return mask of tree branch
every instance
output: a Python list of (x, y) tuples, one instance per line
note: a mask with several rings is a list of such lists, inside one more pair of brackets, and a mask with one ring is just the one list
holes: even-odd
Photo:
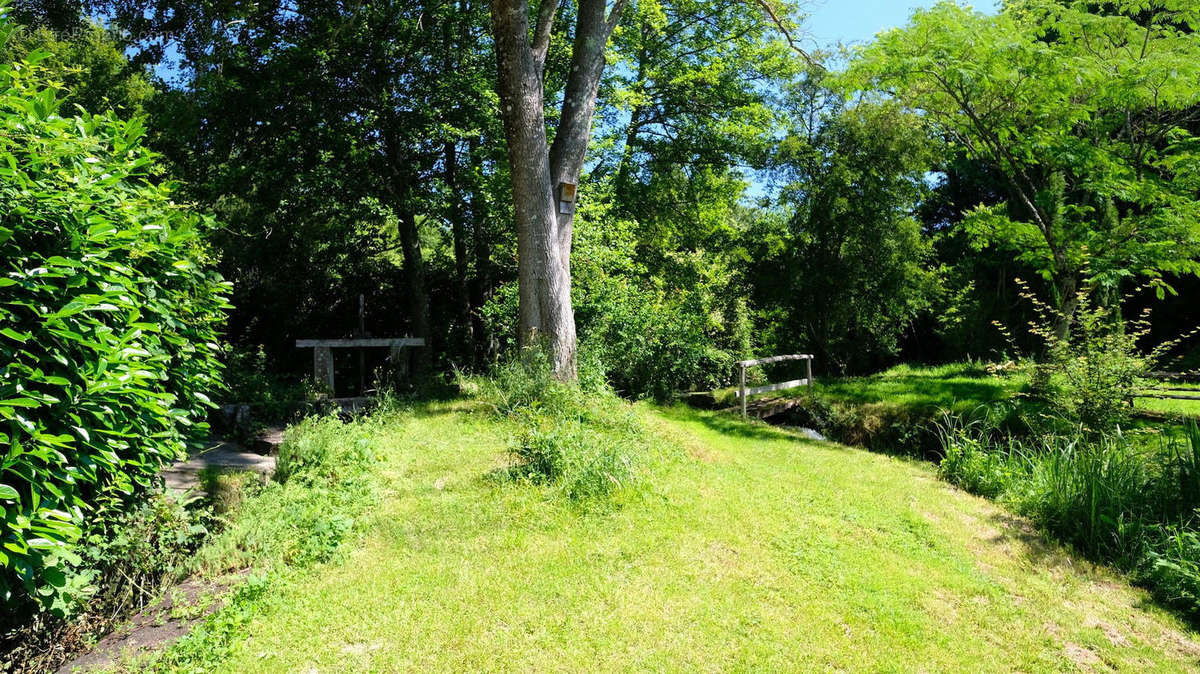
[(535, 64), (540, 73), (544, 68), (544, 64), (547, 56), (554, 19), (560, 0), (541, 0), (538, 10), (537, 22), (534, 31), (532, 50)]
[(620, 16), (626, 3), (626, 0), (616, 0), (613, 7), (610, 11), (606, 23), (607, 30), (606, 33), (606, 39), (612, 33), (619, 21)]
[(809, 53), (800, 46), (794, 38), (790, 30), (771, 4), (771, 0), (754, 0), (765, 11), (784, 37), (791, 49), (800, 55), (812, 66), (825, 71), (824, 65), (815, 60)]

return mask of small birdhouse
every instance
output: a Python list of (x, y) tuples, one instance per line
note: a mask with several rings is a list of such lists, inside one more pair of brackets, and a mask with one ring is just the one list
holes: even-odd
[(568, 183), (564, 182), (559, 184), (558, 188), (559, 196), (559, 214), (566, 214), (573, 213), (575, 209), (576, 195), (577, 186), (572, 183)]

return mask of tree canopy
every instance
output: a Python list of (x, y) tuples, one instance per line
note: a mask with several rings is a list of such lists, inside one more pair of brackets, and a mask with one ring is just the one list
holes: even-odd
[(947, 2), (915, 13), (908, 27), (887, 32), (860, 53), (851, 68), (851, 82), (897, 100), (920, 115), (934, 137), (988, 165), (1003, 182), (1004, 201), (974, 209), (962, 223), (977, 248), (996, 246), (1009, 250), (1049, 282), (1062, 329), (1069, 325), (1081, 283), (1119, 293), (1124, 282), (1137, 277), (1149, 278), (1168, 290), (1163, 274), (1196, 274), (1200, 239), (1200, 206), (1195, 189), (1196, 141), (1193, 130), (1200, 98), (1200, 42), (1194, 32), (1198, 11), (1188, 3), (1169, 1), (1109, 3), (1107, 12), (1093, 12), (1090, 3), (1029, 1), (1010, 4), (994, 17)]

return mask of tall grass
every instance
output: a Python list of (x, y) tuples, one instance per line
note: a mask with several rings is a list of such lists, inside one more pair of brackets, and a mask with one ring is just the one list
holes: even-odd
[(553, 377), (547, 359), (538, 350), (529, 350), (520, 357), (496, 367), (489, 377), (460, 377), (460, 387), (494, 411), (499, 417), (515, 422), (519, 428), (510, 451), (515, 463), (504, 473), (508, 479), (548, 486), (575, 502), (599, 502), (619, 492), (638, 487), (644, 477), (649, 459), (655, 452), (655, 441), (632, 406), (594, 378), (580, 377), (586, 384), (559, 381)]
[(397, 423), (397, 414), (383, 410), (347, 423), (334, 415), (307, 418), (288, 429), (281, 447), (274, 480), (249, 495), (227, 519), (227, 526), (197, 552), (187, 566), (192, 573), (214, 574), (246, 568), (301, 567), (329, 559), (352, 529), (355, 520), (377, 497), (377, 481), (373, 468), (377, 460), (372, 438), (389, 424)]
[(1082, 430), (1076, 433), (1017, 434), (999, 431), (984, 421), (949, 417), (938, 427), (943, 457), (938, 469), (943, 478), (970, 491), (1002, 501), (1058, 539), (1071, 544), (1093, 558), (1115, 564), (1157, 592), (1161, 598), (1188, 613), (1193, 620), (1200, 620), (1200, 503), (1200, 432), (1194, 423), (1182, 434), (1163, 436), (1156, 447), (1120, 433), (1099, 436)]

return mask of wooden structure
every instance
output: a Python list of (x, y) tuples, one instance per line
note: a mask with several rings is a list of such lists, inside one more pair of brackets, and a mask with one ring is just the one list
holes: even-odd
[(425, 347), (424, 339), (408, 337), (404, 338), (362, 338), (340, 339), (296, 339), (296, 348), (314, 348), (314, 376), (317, 381), (326, 384), (331, 392), (335, 392), (334, 383), (334, 366), (332, 350), (338, 348), (364, 349), (369, 348), (390, 348), (389, 359), (402, 364), (407, 363), (403, 358), (403, 349), (407, 347)]
[[(1158, 386), (1135, 394), (1134, 398), (1153, 399), (1167, 399), (1200, 401), (1200, 389), (1164, 386)], [(1173, 381), (1186, 382), (1195, 382), (1200, 381), (1200, 376), (1195, 372), (1151, 372), (1147, 377), (1169, 383)], [(1192, 395), (1180, 395), (1183, 393), (1189, 393)]]
[[(796, 354), (769, 357), (760, 359), (741, 361), (737, 363), (739, 367), (739, 385), (738, 396), (740, 400), (742, 415), (748, 417), (747, 408), (748, 397), (752, 395), (794, 388), (802, 386), (811, 386), (813, 381), (812, 370), (813, 355), (809, 354)], [(806, 374), (805, 378), (785, 382), (768, 384), (760, 387), (747, 388), (746, 381), (746, 373), (749, 368), (773, 363), (800, 360), (805, 361)]]

